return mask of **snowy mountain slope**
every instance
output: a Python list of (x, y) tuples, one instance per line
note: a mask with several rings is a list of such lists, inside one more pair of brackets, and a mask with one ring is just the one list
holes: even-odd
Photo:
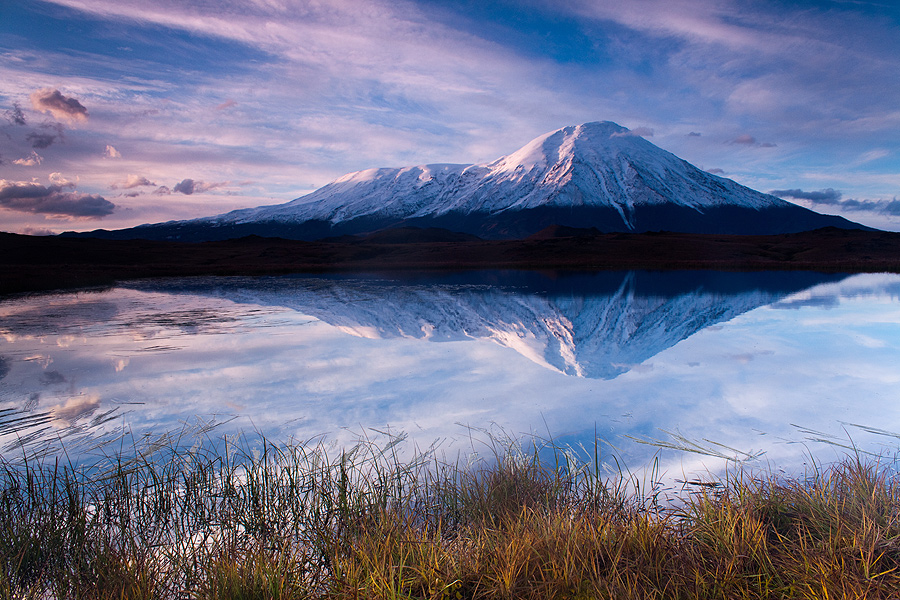
[(824, 227), (863, 228), (840, 217), (826, 216), (707, 173), (613, 122), (596, 122), (563, 128), (540, 136), (517, 151), (487, 164), (471, 165), (440, 164), (372, 169), (350, 173), (303, 197), (284, 204), (243, 209), (212, 217), (144, 226), (118, 232), (90, 232), (96, 237), (202, 240), (228, 239), (252, 234), (310, 240), (339, 235), (365, 233), (398, 226), (438, 227), (494, 239), (526, 237), (551, 225), (594, 227), (605, 232), (637, 232), (663, 230), (699, 233), (771, 234), (803, 231)]
[(485, 165), (426, 165), (396, 169), (373, 169), (349, 174), (306, 196), (286, 204), (237, 211), (208, 220), (219, 223), (244, 223), (264, 221), (300, 222), (319, 219), (335, 224), (362, 217), (388, 217), (410, 219), (449, 214), (498, 213), (544, 207), (603, 207), (615, 209), (627, 228), (633, 228), (632, 217), (635, 206), (671, 204), (701, 210), (706, 207), (733, 205), (756, 209), (785, 206), (787, 202), (702, 171), (614, 123), (600, 122), (568, 127), (540, 136), (516, 152)]

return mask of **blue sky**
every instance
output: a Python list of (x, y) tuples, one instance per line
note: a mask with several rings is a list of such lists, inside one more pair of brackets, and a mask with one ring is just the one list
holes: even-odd
[(707, 170), (813, 208), (886, 229), (900, 230), (900, 8), (894, 1), (769, 2), (752, 0), (531, 0), (488, 2), (472, 0), (58, 0), (0, 3), (0, 230), (33, 233), (110, 228), (215, 214), (235, 208), (287, 202), (348, 172), (373, 167), (443, 162), (468, 163), (490, 161), (553, 129), (589, 121), (610, 120), (645, 133), (648, 140)]

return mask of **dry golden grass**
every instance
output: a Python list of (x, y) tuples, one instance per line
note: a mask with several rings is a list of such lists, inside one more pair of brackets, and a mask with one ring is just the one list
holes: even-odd
[(854, 456), (802, 479), (752, 475), (739, 470), (719, 485), (684, 493), (679, 501), (661, 505), (629, 489), (626, 478), (601, 479), (593, 463), (576, 464), (568, 453), (548, 462), (513, 445), (489, 461), (466, 467), (440, 462), (425, 453), (402, 461), (391, 446), (362, 445), (336, 454), (323, 444), (273, 445), (263, 440), (256, 453), (246, 446), (197, 449), (154, 447), (84, 466), (43, 463), (6, 462), (0, 482), (0, 598), (199, 598), (206, 599), (333, 598), (636, 599), (851, 598), (890, 599), (900, 597), (900, 480), (892, 466)]

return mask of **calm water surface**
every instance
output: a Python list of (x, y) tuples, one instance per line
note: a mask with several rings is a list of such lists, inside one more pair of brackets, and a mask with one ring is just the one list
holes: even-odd
[(305, 439), (322, 434), (340, 443), (377, 431), (403, 432), (422, 447), (437, 441), (446, 449), (471, 445), (471, 428), (554, 437), (558, 442), (589, 445), (597, 434), (631, 465), (648, 462), (659, 449), (633, 438), (677, 444), (696, 443), (705, 453), (661, 452), (662, 469), (674, 472), (722, 468), (721, 454), (792, 470), (811, 455), (827, 460), (851, 443), (875, 453), (893, 453), (899, 448), (900, 392), (900, 275), (873, 274), (848, 276), (807, 273), (615, 272), (592, 274), (484, 272), (446, 276), (370, 276), (190, 279), (133, 282), (109, 290), (28, 296), (0, 301), (0, 407), (44, 416), (44, 421), (0, 437), (0, 451), (7, 454), (54, 439), (78, 452), (97, 439), (111, 439), (124, 430), (139, 435), (226, 421), (215, 432), (258, 431), (273, 439)]

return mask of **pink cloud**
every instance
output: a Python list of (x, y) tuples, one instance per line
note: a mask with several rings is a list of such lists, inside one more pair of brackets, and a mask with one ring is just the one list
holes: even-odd
[(76, 98), (63, 96), (59, 90), (48, 88), (44, 88), (31, 93), (30, 98), (33, 108), (38, 111), (48, 113), (56, 118), (71, 121), (85, 121), (89, 118), (87, 110)]

